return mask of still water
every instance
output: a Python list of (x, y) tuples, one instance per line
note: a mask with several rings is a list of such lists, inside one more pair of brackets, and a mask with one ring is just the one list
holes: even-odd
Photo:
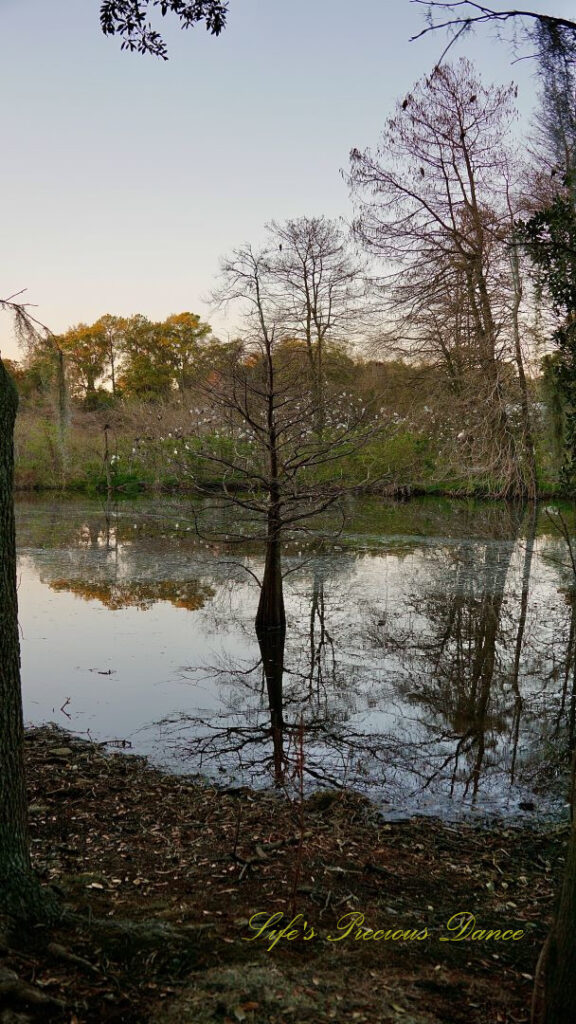
[(206, 775), (228, 785), (277, 785), (292, 791), (299, 786), (351, 786), (368, 794), (390, 818), (416, 813), (458, 816), (494, 814), (528, 818), (561, 813), (566, 790), (566, 764), (576, 731), (576, 591), (569, 547), (562, 533), (574, 534), (572, 511), (427, 499), (397, 504), (373, 498), (350, 502), (337, 547), (319, 544), (318, 537), (291, 540), (285, 559), (288, 626), (285, 645), (262, 651), (253, 630), (262, 560), (258, 545), (239, 547), (209, 543), (196, 536), (187, 505), (169, 499), (104, 507), (102, 501), (33, 499), (17, 503), (19, 595), (25, 716), (29, 723), (53, 722), (96, 740), (113, 741), (175, 770)]

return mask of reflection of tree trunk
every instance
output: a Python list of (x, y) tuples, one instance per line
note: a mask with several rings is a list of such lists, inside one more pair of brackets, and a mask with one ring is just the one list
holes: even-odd
[(479, 693), (477, 684), (474, 685), (475, 713), (477, 740), (477, 753), (472, 774), (473, 784), (473, 799), (477, 796), (486, 747), (486, 734), (488, 711), (494, 674), (496, 639), (498, 630), (501, 598), (494, 598), (489, 603), (486, 620), (486, 630), (484, 638), (485, 649), (480, 680), (481, 684)]
[(17, 604), (15, 533), (13, 503), (13, 431), (17, 405), (17, 393), (0, 360), (0, 910), (16, 913), (25, 908), (35, 888), (30, 862), (27, 823), (27, 806), (23, 759), (23, 728), (20, 677), (20, 661)]
[(274, 774), (275, 783), (278, 787), (284, 783), (284, 766), (285, 762), (283, 744), (284, 723), (283, 716), (283, 679), (284, 663), (285, 629), (280, 628), (274, 630), (257, 628), (257, 636), (263, 664), (268, 696), (273, 744)]
[[(434, 673), (445, 675), (448, 686), (447, 696), (454, 730), (461, 734), (455, 753), (451, 789), (453, 793), (457, 778), (461, 754), (466, 751), (473, 759), (464, 791), (466, 796), (471, 789), (473, 801), (477, 796), (487, 748), (487, 733), (490, 723), (490, 705), (497, 658), (497, 648), (500, 631), (500, 622), (506, 581), (514, 545), (513, 539), (504, 550), (489, 543), (485, 550), (484, 566), (475, 570), (469, 555), (463, 557), (463, 571), (457, 580), (456, 591), (446, 611), (446, 624), (439, 635), (439, 648)], [(480, 577), (481, 589), (478, 598), (467, 588)], [(456, 652), (451, 656), (451, 641)], [(442, 665), (446, 658), (449, 664)]]
[(538, 517), (538, 506), (534, 504), (530, 508), (529, 528), (526, 543), (522, 577), (522, 587), (519, 617), (516, 638), (511, 682), (515, 697), (512, 745), (511, 782), (514, 782), (522, 707), (522, 698), (519, 685), (519, 674), (528, 605), (530, 579)]
[(570, 621), (567, 647), (564, 661), (563, 680), (560, 705), (553, 737), (558, 738), (565, 713), (571, 667), (573, 669), (572, 692), (569, 719), (569, 747), (573, 749), (574, 741), (575, 698), (576, 686), (576, 662), (575, 658), (576, 624), (576, 595), (569, 593), (570, 601)]
[[(316, 682), (318, 703), (320, 699), (320, 690), (324, 681), (323, 660), (326, 648), (330, 647), (332, 654), (332, 675), (334, 675), (334, 648), (333, 640), (326, 629), (326, 615), (324, 591), (324, 583), (319, 572), (315, 569), (309, 622), (310, 656), (310, 667), (308, 675), (309, 689), (309, 694), (312, 698), (314, 682)], [(319, 631), (317, 636), (316, 629), (316, 623), (318, 621)]]
[[(554, 920), (538, 961), (535, 978), (531, 1020), (531, 1024), (573, 1024), (576, 1004), (576, 943), (574, 935), (574, 926), (576, 919), (576, 830), (574, 780), (576, 768), (576, 754), (572, 761), (571, 828), (568, 842), (563, 880)], [(572, 600), (569, 646), (565, 684), (566, 689), (570, 663), (574, 656), (573, 646), (574, 640), (575, 606)], [(570, 738), (573, 745), (573, 711), (575, 702), (573, 693), (570, 728)], [(576, 685), (576, 665), (574, 671), (574, 681)]]
[(476, 755), (471, 774), (474, 801), (477, 795), (486, 748), (486, 736), (488, 713), (496, 659), (496, 647), (503, 596), (503, 592), (493, 595), (486, 595), (482, 603), (477, 641), (478, 645), (472, 669), (471, 690), (472, 716), (472, 734), (477, 746)]
[(507, 576), (516, 538), (507, 545), (507, 550), (503, 553), (496, 549), (495, 563), (491, 564), (490, 556), (494, 551), (491, 547), (487, 548), (485, 588), (493, 592), (484, 594), (481, 606), (480, 619), (478, 625), (478, 647), (472, 673), (473, 683), (471, 690), (474, 709), (474, 733), (477, 744), (477, 754), (472, 772), (473, 792), (474, 798), (477, 793), (486, 747), (486, 733), (488, 718), (488, 712), (496, 663), (496, 656), (501, 614)]
[(576, 659), (573, 660), (572, 677), (572, 687), (569, 722), (569, 749), (573, 752), (575, 748), (576, 718)]

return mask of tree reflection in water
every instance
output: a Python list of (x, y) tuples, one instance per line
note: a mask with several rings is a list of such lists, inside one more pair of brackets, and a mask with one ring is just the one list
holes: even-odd
[[(288, 629), (253, 637), (253, 593), (227, 551), (203, 546), (177, 528), (181, 512), (170, 529), (163, 509), (147, 518), (130, 513), (107, 522), (95, 513), (67, 525), (62, 516), (42, 517), (37, 537), (27, 523), (30, 555), (47, 585), (99, 600), (110, 608), (147, 607), (160, 600), (196, 610), (189, 635), (214, 638), (239, 637), (245, 660), (224, 655), (212, 669), (196, 664), (190, 671), (195, 681), (215, 681), (220, 711), (174, 714), (162, 722), (162, 742), (179, 753), (187, 770), (205, 770), (229, 780), (292, 787), (302, 769), (310, 784), (358, 787), (403, 813), (416, 810), (456, 815), (462, 806), (509, 812), (549, 797), (574, 742), (576, 711), (576, 605), (573, 576), (564, 540), (536, 510), (494, 505), (469, 511), (461, 503), (447, 519), (442, 507), (413, 503), (409, 533), (401, 533), (388, 507), (372, 508), (365, 528), (343, 538), (343, 550), (327, 553), (309, 551), (310, 559), (287, 580)], [(258, 556), (249, 548), (233, 555), (258, 572)], [(300, 727), (303, 731), (304, 763), (299, 765)], [(286, 563), (295, 571), (298, 544)], [(60, 548), (64, 555), (51, 560), (49, 548)]]
[[(358, 616), (347, 604), (348, 579), (358, 556), (342, 555), (342, 562), (317, 559), (312, 572), (302, 574), (297, 587), (299, 598), (287, 635), (259, 637), (260, 660), (253, 666), (220, 665), (215, 671), (227, 708), (215, 716), (183, 715), (163, 722), (187, 759), (201, 770), (215, 764), (224, 775), (262, 783), (265, 777), (279, 786), (290, 786), (298, 772), (298, 739), (301, 722), (304, 730), (304, 774), (310, 781), (335, 786), (351, 785), (385, 795), (389, 805), (406, 806), (406, 793), (412, 791), (410, 807), (433, 811), (448, 801), (474, 808), (480, 802), (494, 810), (529, 808), (552, 762), (541, 756), (562, 715), (563, 737), (569, 722), (565, 713), (566, 683), (551, 692), (540, 684), (551, 672), (549, 641), (541, 632), (539, 595), (532, 578), (538, 521), (537, 509), (511, 507), (498, 535), (479, 540), (448, 541), (425, 550), (423, 567), (401, 600), (385, 603), (366, 601)], [(555, 668), (558, 672), (558, 628), (565, 628), (568, 635), (564, 676), (574, 661), (574, 604), (563, 601), (554, 607)]]
[(160, 601), (167, 601), (175, 607), (192, 611), (201, 609), (214, 592), (210, 587), (194, 579), (186, 581), (163, 580), (143, 581), (134, 580), (126, 581), (104, 580), (98, 581), (88, 581), (65, 578), (58, 578), (49, 582), (50, 588), (55, 591), (68, 591), (85, 600), (97, 600), (111, 611), (133, 607), (146, 611)]
[[(257, 636), (260, 658), (256, 663), (246, 666), (229, 662), (202, 672), (202, 680), (217, 679), (226, 709), (210, 716), (184, 714), (165, 718), (162, 727), (187, 763), (201, 770), (214, 765), (227, 776), (289, 788), (298, 786), (300, 771), (310, 781), (340, 788), (348, 784), (356, 784), (367, 771), (361, 763), (370, 752), (376, 765), (384, 753), (372, 736), (353, 728), (352, 721), (359, 694), (352, 677), (362, 675), (360, 668), (347, 663), (341, 641), (337, 644), (327, 627), (326, 576), (334, 572), (334, 565), (317, 558), (309, 581), (306, 577), (306, 615), (301, 595), (297, 614), (290, 620), (288, 638), (284, 629), (261, 631)], [(342, 599), (337, 596), (343, 581), (330, 578), (332, 588), (331, 613), (343, 612)], [(343, 554), (340, 567), (354, 565), (355, 559)], [(299, 747), (304, 735), (305, 755), (302, 763)]]
[[(438, 777), (449, 778), (449, 792), (452, 797), (458, 784), (462, 787), (462, 797), (476, 801), (483, 772), (506, 770), (498, 755), (498, 737), (513, 734), (510, 775), (514, 775), (522, 700), (519, 684), (519, 671), (526, 617), (526, 604), (522, 599), (515, 635), (509, 617), (504, 615), (506, 586), (520, 522), (507, 540), (482, 545), (463, 543), (451, 552), (450, 579), (434, 574), (434, 589), (413, 598), (413, 609), (426, 624), (422, 635), (406, 653), (404, 677), (399, 686), (409, 700), (426, 710), (423, 720), (445, 753), (437, 753), (423, 786), (428, 789)], [(525, 549), (523, 598), (527, 595), (534, 536), (534, 516)], [(514, 649), (514, 665), (509, 666), (508, 655)]]

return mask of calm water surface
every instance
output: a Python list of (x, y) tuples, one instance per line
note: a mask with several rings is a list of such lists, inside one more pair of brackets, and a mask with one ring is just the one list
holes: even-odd
[[(562, 813), (567, 758), (576, 732), (576, 600), (569, 554), (555, 510), (530, 511), (499, 505), (423, 499), (401, 505), (368, 498), (349, 504), (345, 528), (336, 549), (323, 550), (316, 540), (291, 542), (286, 559), (287, 638), (284, 650), (260, 650), (253, 631), (261, 558), (257, 545), (245, 550), (204, 543), (195, 536), (186, 506), (169, 500), (118, 505), (107, 512), (100, 501), (43, 499), (18, 502), (19, 593), (25, 713), (28, 722), (51, 721), (98, 740), (126, 741), (130, 748), (178, 771), (201, 772), (228, 785), (297, 785), (301, 765), (308, 785), (350, 785), (369, 794), (391, 818), (417, 812), (456, 818), (463, 814), (501, 814), (528, 817)], [(564, 524), (574, 533), (572, 513), (564, 511)]]

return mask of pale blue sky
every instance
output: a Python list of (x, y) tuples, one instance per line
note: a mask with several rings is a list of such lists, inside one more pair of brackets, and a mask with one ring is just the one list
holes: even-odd
[[(0, 164), (0, 297), (25, 287), (38, 316), (56, 332), (80, 320), (91, 322), (105, 312), (124, 315), (140, 312), (156, 320), (186, 309), (199, 313), (225, 334), (226, 326), (202, 300), (214, 283), (220, 257), (244, 241), (259, 242), (265, 222), (303, 215), (351, 216), (347, 188), (340, 174), (351, 148), (373, 145), (395, 102), (423, 74), (430, 71), (446, 41), (439, 36), (412, 43), (408, 39), (423, 26), (423, 10), (402, 0), (274, 0), (231, 0), (228, 29), (217, 39), (200, 28), (184, 33), (159, 19), (170, 50), (170, 62), (120, 51), (118, 41), (100, 35), (97, 0), (0, 0), (0, 84), (3, 158)], [(512, 53), (483, 31), (459, 45), (457, 52), (475, 60), (486, 81), (519, 82), (521, 110), (526, 118), (535, 98), (534, 68), (527, 61), (511, 67)], [(538, 0), (537, 9), (545, 13), (573, 16), (573, 0)], [(0, 343), (3, 355), (16, 355), (8, 320), (0, 321)]]

